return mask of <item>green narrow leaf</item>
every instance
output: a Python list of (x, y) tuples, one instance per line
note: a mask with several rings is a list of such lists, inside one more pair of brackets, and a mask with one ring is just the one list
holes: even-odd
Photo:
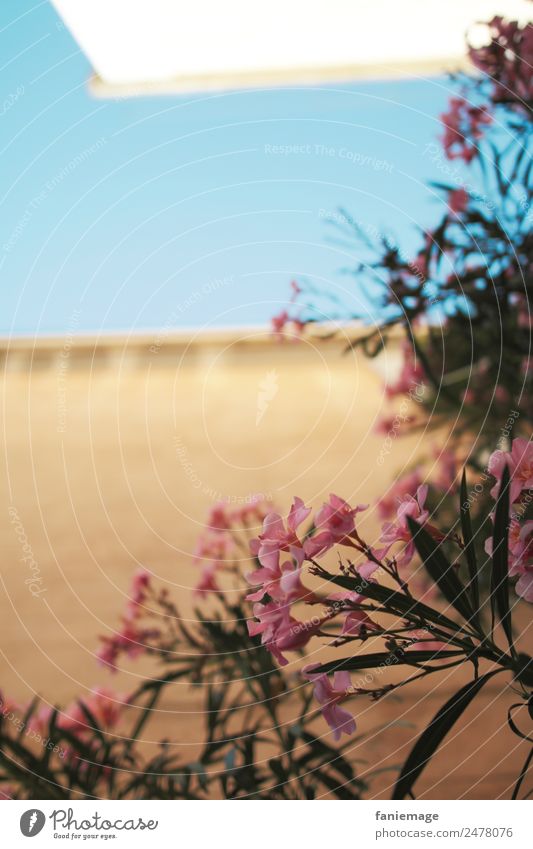
[(402, 593), (391, 589), (376, 582), (368, 581), (360, 577), (351, 577), (344, 575), (333, 575), (321, 567), (315, 570), (316, 575), (348, 590), (356, 592), (371, 600), (386, 606), (391, 613), (403, 617), (408, 617), (413, 620), (417, 618), (422, 621), (428, 621), (455, 632), (462, 630), (458, 624), (433, 608)]
[(444, 555), (440, 544), (435, 542), (428, 532), (414, 520), (410, 517), (407, 517), (408, 526), (416, 548), (433, 581), (437, 584), (445, 599), (469, 622), (475, 619), (474, 612), (470, 604), (465, 588), (457, 576), (454, 566), (450, 564)]
[(351, 782), (339, 783), (338, 779), (330, 775), (327, 770), (319, 768), (313, 770), (313, 777), (321, 782), (325, 788), (334, 794), (339, 799), (349, 799), (354, 800), (360, 798), (360, 794), (351, 790), (350, 787)]
[(455, 188), (452, 184), (448, 184), (437, 181), (430, 181), (429, 183), (432, 187), (445, 192), (451, 192)]
[(95, 736), (106, 746), (106, 740), (102, 730), (92, 712), (82, 699), (78, 699), (78, 704), (88, 724), (88, 728), (95, 733)]
[(213, 742), (215, 732), (220, 722), (219, 715), (223, 705), (226, 693), (225, 689), (216, 687), (208, 683), (206, 713), (207, 735), (207, 742)]
[[(50, 769), (46, 762), (40, 760), (31, 751), (24, 742), (16, 738), (4, 737), (2, 741), (2, 749), (1, 758), (4, 768), (12, 772), (11, 767), (17, 765), (11, 756), (7, 755), (8, 749), (12, 752), (18, 762), (18, 766), (23, 768), (25, 774), (21, 781), (22, 786), (26, 788), (31, 784), (37, 793), (45, 793), (41, 798), (66, 798), (65, 788), (57, 782), (55, 774)], [(45, 789), (41, 789), (41, 781)]]
[(18, 735), (20, 740), (27, 728), (29, 722), (35, 712), (39, 702), (39, 697), (35, 696), (31, 701), (26, 710), (22, 719)]
[(57, 729), (58, 737), (58, 745), (60, 745), (61, 741), (65, 740), (73, 750), (73, 759), (86, 761), (89, 762), (93, 761), (95, 757), (95, 751), (88, 746), (83, 742), (76, 735), (64, 728), (61, 727)]
[(160, 696), (161, 688), (154, 688), (147, 702), (143, 707), (139, 706), (140, 714), (136, 722), (130, 735), (128, 743), (130, 748), (137, 740), (146, 723), (151, 717), (156, 704)]
[(276, 781), (282, 785), (289, 784), (290, 780), (290, 777), (284, 766), (280, 757), (271, 758), (271, 759), (267, 762)]
[(146, 680), (130, 697), (130, 702), (132, 703), (146, 692), (153, 690), (159, 690), (168, 684), (173, 682), (191, 673), (191, 668), (187, 666), (187, 667), (173, 671), (161, 678), (154, 678)]
[(464, 652), (460, 650), (452, 651), (440, 650), (428, 651), (408, 650), (400, 648), (394, 651), (388, 652), (364, 653), (360, 655), (328, 662), (316, 667), (313, 672), (317, 674), (330, 674), (337, 671), (353, 671), (381, 667), (393, 667), (397, 665), (413, 665), (426, 663), (435, 660), (452, 659), (460, 656), (464, 656)]
[(533, 746), (527, 756), (513, 791), (512, 800), (517, 800), (521, 786), (526, 775), (529, 769), (531, 762), (533, 758)]
[(302, 756), (298, 758), (296, 762), (301, 769), (309, 763), (315, 760), (328, 766), (329, 768), (337, 770), (344, 778), (350, 781), (354, 779), (354, 773), (353, 768), (349, 762), (335, 749), (322, 741), (314, 737), (309, 732), (303, 731), (301, 737), (307, 743), (309, 751)]
[(424, 768), (432, 758), (443, 739), (487, 681), (500, 670), (495, 670), (469, 683), (462, 688), (440, 708), (427, 727), (418, 739), (403, 766), (392, 796), (392, 800), (400, 800), (411, 794), (412, 788)]
[(43, 755), (41, 762), (43, 768), (48, 769), (53, 747), (55, 744), (55, 738), (58, 714), (58, 709), (54, 706), (49, 722), (47, 731), (49, 740), (52, 744), (52, 748), (46, 747), (44, 748)]
[(460, 489), (460, 514), (461, 524), (464, 546), (464, 552), (466, 557), (469, 575), (469, 583), (468, 587), (476, 619), (476, 624), (479, 624), (480, 598), (479, 594), (478, 565), (474, 546), (470, 513), (468, 502), (466, 475), (466, 468), (463, 472)]
[(491, 604), (493, 612), (500, 620), (510, 648), (514, 652), (511, 615), (509, 603), (508, 558), (509, 508), (509, 485), (510, 479), (509, 470), (506, 465), (503, 472), (496, 508), (494, 522), (492, 561), (491, 592)]

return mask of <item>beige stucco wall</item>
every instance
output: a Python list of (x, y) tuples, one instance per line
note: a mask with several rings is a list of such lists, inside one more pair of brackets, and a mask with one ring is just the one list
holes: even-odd
[[(384, 407), (382, 383), (375, 366), (359, 355), (342, 355), (343, 343), (312, 338), (300, 343), (277, 344), (267, 332), (249, 331), (95, 339), (21, 340), (3, 344), (3, 445), (0, 499), (0, 535), (3, 551), (0, 599), (2, 629), (0, 687), (21, 700), (39, 692), (49, 703), (64, 703), (85, 688), (111, 679), (94, 661), (98, 634), (116, 626), (131, 575), (138, 564), (145, 564), (168, 585), (186, 612), (196, 574), (190, 555), (206, 511), (216, 498), (240, 499), (261, 490), (286, 510), (294, 493), (317, 505), (331, 490), (356, 503), (374, 501), (397, 470), (409, 464), (419, 448), (416, 433), (393, 440), (390, 452), (383, 454), (384, 437), (372, 432), (373, 424)], [(521, 755), (499, 731), (499, 714), (491, 703), (495, 695), (488, 686), (484, 702), (480, 702), (485, 748), (469, 723), (439, 764), (427, 772), (433, 797), (495, 795), (506, 790)], [(400, 742), (409, 745), (424, 719), (428, 719), (457, 684), (450, 678), (437, 689), (415, 693), (415, 700), (360, 703), (359, 728), (367, 737), (352, 753), (370, 764), (390, 765), (401, 761)], [(176, 689), (155, 723), (154, 740), (166, 734), (183, 747), (202, 735), (195, 717), (199, 696), (184, 685)], [(110, 682), (124, 692), (134, 688), (144, 667), (134, 664)], [(37, 567), (42, 595), (34, 598), (28, 588), (32, 557)], [(384, 773), (373, 791), (387, 797), (394, 773)], [(387, 734), (371, 732), (399, 718), (402, 726)], [(453, 774), (458, 746), (465, 755), (462, 769)], [(366, 528), (370, 537), (376, 530), (376, 519), (370, 510)], [(259, 417), (261, 391), (271, 396)], [(396, 355), (388, 354), (391, 368)]]

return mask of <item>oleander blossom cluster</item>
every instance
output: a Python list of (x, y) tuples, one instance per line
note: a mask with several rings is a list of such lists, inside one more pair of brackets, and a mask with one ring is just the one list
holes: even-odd
[[(451, 160), (459, 158), (469, 165), (478, 154), (478, 144), (483, 136), (484, 128), (492, 122), (492, 118), (485, 107), (473, 106), (464, 97), (452, 97), (449, 102), (448, 111), (442, 114), (441, 119), (444, 129), (442, 142), (446, 157)], [(463, 203), (459, 202), (459, 207), (465, 208), (466, 203), (463, 197)], [(456, 201), (454, 211), (458, 211)]]
[(489, 38), (484, 46), (469, 48), (469, 56), (474, 65), (492, 81), (492, 97), (494, 102), (522, 110), (527, 109), (533, 97), (533, 78), (531, 72), (533, 61), (533, 26), (530, 22), (522, 26), (517, 21), (509, 21), (497, 15), (487, 25)]
[[(33, 701), (26, 703), (21, 703), (3, 696), (0, 690), (0, 718), (13, 734), (17, 734), (38, 752), (47, 751), (50, 758), (58, 758), (66, 763), (76, 764), (79, 759), (77, 748), (78, 742), (87, 753), (92, 750), (94, 739), (94, 721), (102, 734), (113, 732), (121, 722), (130, 704), (130, 696), (116, 691), (108, 687), (100, 687), (93, 688), (60, 710), (48, 704), (35, 705)], [(50, 735), (51, 727), (69, 735), (72, 743), (56, 745)], [(17, 789), (4, 785), (0, 790), (0, 798), (12, 798)], [(90, 765), (84, 763), (83, 767), (86, 771)]]
[[(218, 594), (223, 591), (222, 582), (230, 576), (240, 575), (242, 571), (242, 561), (249, 559), (249, 540), (272, 509), (271, 504), (261, 495), (254, 494), (244, 499), (242, 504), (234, 506), (227, 501), (217, 502), (210, 511), (205, 525), (197, 541), (193, 555), (193, 562), (199, 571), (199, 577), (193, 589), (193, 595), (202, 598), (209, 594)], [(100, 647), (97, 653), (97, 659), (112, 672), (117, 672), (123, 660), (135, 660), (144, 655), (158, 655), (167, 637), (160, 628), (160, 611), (172, 604), (168, 589), (155, 589), (152, 573), (142, 566), (133, 575), (124, 610), (121, 616), (121, 625), (113, 634), (100, 636)]]
[(140, 621), (145, 610), (145, 605), (151, 592), (151, 574), (144, 568), (140, 568), (134, 575), (131, 585), (130, 594), (122, 618), (121, 627), (113, 635), (101, 637), (101, 647), (97, 655), (100, 662), (115, 672), (119, 659), (123, 654), (132, 659), (139, 656), (145, 652), (151, 641), (159, 639), (160, 633), (159, 628), (141, 625)]
[(329, 611), (309, 621), (301, 621), (292, 614), (291, 607), (298, 602), (316, 603), (320, 600), (301, 583), (302, 568), (305, 561), (312, 562), (315, 557), (324, 554), (336, 545), (354, 547), (356, 543), (355, 516), (367, 507), (361, 506), (352, 508), (341, 498), (332, 494), (328, 503), (324, 504), (315, 517), (315, 533), (304, 538), (298, 529), (309, 517), (311, 511), (300, 498), (295, 498), (285, 522), (279, 514), (273, 512), (266, 517), (263, 524), (263, 533), (249, 545), (251, 552), (257, 559), (259, 568), (247, 576), (248, 581), (259, 588), (247, 596), (248, 600), (254, 602), (253, 609), (255, 620), (248, 623), (250, 636), (261, 635), (262, 643), (283, 666), (289, 663), (284, 652), (302, 649), (312, 637), (319, 634), (322, 626), (333, 614)]
[[(369, 599), (364, 596), (368, 582), (380, 582), (388, 577), (404, 592), (409, 593), (409, 585), (416, 585), (416, 573), (420, 568), (412, 532), (413, 522), (426, 530), (437, 545), (447, 541), (462, 550), (463, 544), (456, 534), (435, 527), (426, 506), (429, 486), (421, 481), (421, 474), (417, 469), (398, 488), (394, 519), (383, 523), (378, 546), (372, 546), (363, 540), (356, 526), (356, 518), (367, 508), (364, 504), (353, 507), (334, 493), (312, 518), (312, 510), (296, 497), (286, 519), (274, 511), (264, 518), (262, 533), (249, 544), (259, 568), (246, 577), (255, 588), (246, 598), (253, 604), (253, 620), (248, 623), (250, 636), (260, 636), (262, 644), (283, 667), (290, 663), (286, 653), (301, 652), (315, 637), (325, 637), (336, 646), (357, 639), (363, 642), (370, 637), (387, 636), (381, 624), (368, 614)], [(533, 521), (521, 521), (519, 514), (531, 498), (533, 491), (533, 443), (517, 437), (508, 452), (497, 450), (490, 456), (489, 469), (496, 481), (491, 491), (493, 498), (497, 497), (504, 468), (511, 474), (510, 499), (509, 576), (518, 578), (515, 591), (527, 601), (533, 601)], [(348, 672), (337, 672), (332, 681), (313, 664), (304, 668), (303, 676), (313, 683), (316, 698), (336, 740), (343, 733), (352, 733), (355, 728), (353, 717), (339, 703), (361, 692), (360, 688), (353, 688)], [(304, 585), (304, 574), (316, 575), (317, 560), (332, 550), (336, 551), (341, 564), (348, 561), (350, 572), (360, 580), (360, 592), (321, 593)], [(439, 650), (447, 645), (433, 638), (431, 631), (410, 632), (406, 628), (404, 650), (431, 648)], [(456, 472), (454, 458), (447, 457), (447, 477), (440, 485), (451, 484)], [(306, 606), (321, 607), (320, 613), (304, 620), (297, 612)], [(387, 502), (380, 500), (377, 505), (382, 515), (390, 515), (393, 509), (389, 498)], [(486, 543), (487, 554), (492, 554), (492, 536)], [(327, 626), (335, 626), (335, 634)]]
[[(104, 731), (111, 731), (117, 727), (129, 703), (129, 696), (115, 691), (107, 687), (95, 687), (86, 695), (73, 702), (58, 713), (56, 724), (59, 728), (69, 730), (82, 740), (90, 738), (93, 731), (89, 724), (87, 711), (98, 722), (98, 727)], [(29, 723), (29, 728), (44, 736), (50, 724), (50, 720), (54, 709), (48, 705), (42, 705), (33, 715)]]
[[(351, 506), (342, 498), (334, 494), (316, 513), (309, 533), (302, 533), (301, 526), (309, 520), (311, 511), (300, 498), (295, 498), (285, 522), (277, 512), (265, 517), (262, 534), (251, 542), (251, 550), (260, 567), (248, 576), (249, 582), (259, 587), (247, 596), (253, 603), (254, 620), (248, 623), (250, 636), (260, 635), (262, 643), (281, 665), (288, 665), (287, 652), (302, 650), (314, 636), (323, 636), (323, 625), (334, 620), (340, 623), (337, 646), (347, 639), (366, 639), (368, 635), (382, 630), (363, 608), (365, 595), (352, 592), (331, 593), (322, 597), (303, 585), (302, 576), (304, 564), (314, 565), (315, 559), (338, 547), (344, 548), (349, 557), (362, 555), (356, 569), (362, 581), (377, 580), (378, 572), (389, 575), (401, 583), (398, 568), (407, 566), (414, 557), (414, 548), (407, 526), (407, 516), (424, 522), (429, 514), (423, 509), (428, 487), (420, 485), (414, 496), (407, 494), (397, 509), (395, 521), (384, 523), (379, 548), (373, 548), (361, 539), (355, 524), (357, 515), (367, 509), (366, 505)], [(316, 672), (313, 664), (304, 669), (304, 677), (313, 682), (317, 699), (336, 740), (343, 733), (351, 733), (355, 728), (354, 719), (338, 704), (350, 695), (350, 679), (348, 673), (338, 673), (331, 684), (327, 676)], [(294, 606), (303, 603), (322, 606), (323, 613), (302, 621), (293, 612)]]

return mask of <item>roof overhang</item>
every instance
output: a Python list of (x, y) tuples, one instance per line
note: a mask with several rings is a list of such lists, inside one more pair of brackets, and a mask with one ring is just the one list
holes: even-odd
[(90, 89), (99, 97), (118, 97), (292, 85), (322, 84), (366, 79), (432, 75), (464, 65), (464, 36), (477, 22), (489, 19), (498, 12), (522, 20), (530, 18), (531, 7), (527, 0), (446, 0), (311, 0), (270, 0), (266, 3), (243, 0), (198, 0), (187, 4), (174, 0), (51, 0), (94, 68)]

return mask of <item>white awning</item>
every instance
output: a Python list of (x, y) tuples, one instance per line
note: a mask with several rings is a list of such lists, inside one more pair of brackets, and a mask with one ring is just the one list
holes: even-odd
[(95, 74), (90, 86), (96, 95), (110, 97), (265, 86), (294, 85), (437, 73), (464, 64), (464, 36), (478, 20), (485, 21), (498, 13), (523, 20), (531, 17), (531, 4), (524, 0), (375, 0), (267, 0), (192, 0), (186, 3), (175, 0), (51, 0), (93, 66)]

